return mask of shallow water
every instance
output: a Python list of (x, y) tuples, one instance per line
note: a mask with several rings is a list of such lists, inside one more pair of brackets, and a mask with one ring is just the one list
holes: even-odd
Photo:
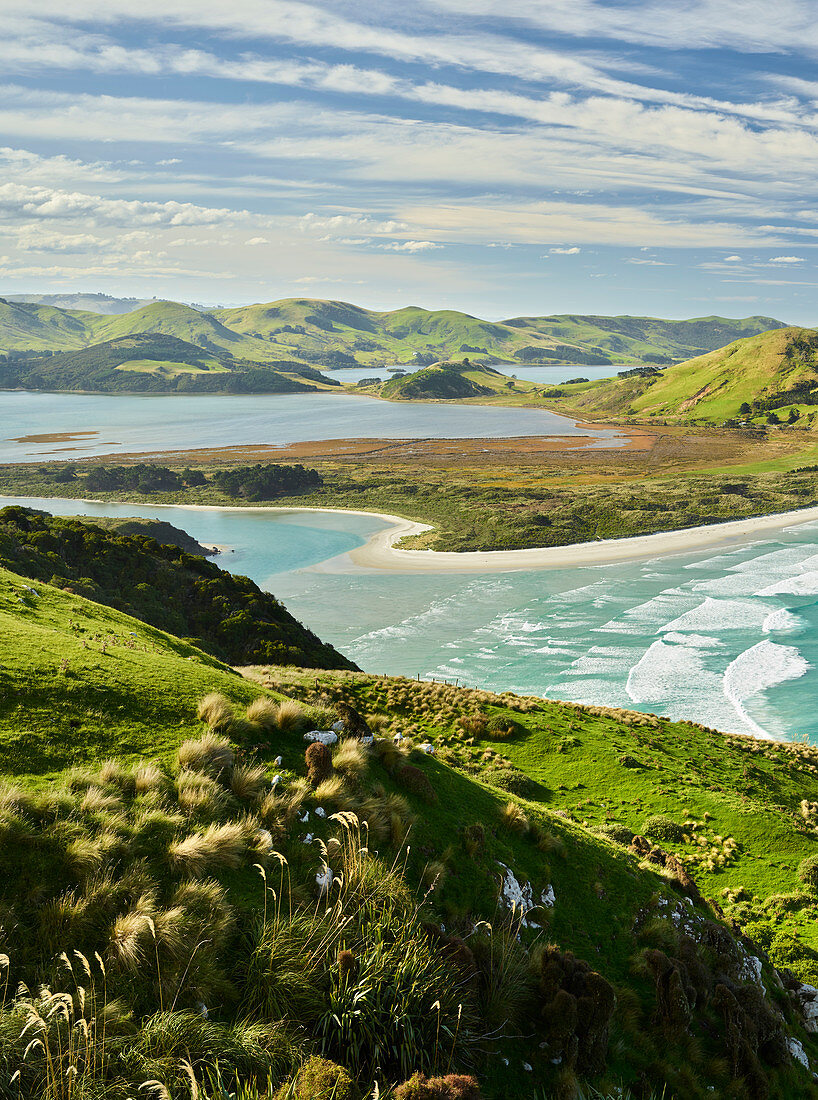
[[(0, 462), (18, 462), (143, 452), (267, 444), (282, 446), (302, 441), (356, 438), (506, 438), (520, 436), (573, 436), (593, 439), (591, 446), (621, 446), (623, 436), (614, 430), (579, 426), (573, 420), (544, 410), (462, 405), (396, 403), (348, 394), (230, 395), (103, 395), (2, 392), (0, 396)], [(17, 440), (56, 433), (73, 434), (76, 438), (57, 440)]]
[(369, 671), (443, 678), (469, 685), (642, 710), (697, 721), (727, 730), (786, 738), (805, 735), (818, 742), (818, 523), (798, 525), (777, 536), (729, 550), (670, 555), (608, 566), (485, 574), (327, 574), (308, 570), (316, 562), (346, 552), (386, 525), (375, 517), (290, 512), (280, 515), (252, 510), (202, 510), (47, 500), (18, 500), (60, 514), (141, 515), (166, 519), (208, 544), (229, 544), (234, 550), (215, 559), (225, 568), (248, 575), (278, 596), (298, 618)]

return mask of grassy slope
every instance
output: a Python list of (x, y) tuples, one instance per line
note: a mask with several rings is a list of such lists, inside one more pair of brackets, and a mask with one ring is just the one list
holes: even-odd
[[(336, 350), (353, 355), (361, 364), (381, 364), (385, 359), (410, 360), (416, 352), (445, 356), (475, 353), (511, 359), (520, 348), (539, 348), (551, 353), (562, 344), (592, 353), (599, 349), (619, 363), (647, 359), (659, 354), (678, 358), (778, 324), (770, 318), (750, 318), (739, 321), (720, 318), (705, 318), (687, 322), (668, 322), (646, 318), (554, 317), (513, 319), (513, 324), (488, 322), (460, 312), (409, 307), (382, 313), (341, 302), (306, 299), (286, 299), (276, 302), (203, 313), (181, 303), (155, 300), (130, 312), (113, 316), (82, 310), (65, 310), (51, 306), (0, 301), (0, 352), (10, 349), (69, 350), (143, 331), (163, 333), (256, 362), (277, 358), (299, 358), (302, 351), (313, 356)], [(296, 333), (283, 331), (286, 326), (303, 330)]]
[(782, 326), (782, 322), (766, 317), (751, 317), (734, 320), (713, 316), (680, 321), (669, 321), (655, 318), (623, 316), (615, 317), (561, 315), (545, 317), (524, 317), (513, 319), (514, 324), (521, 322), (564, 342), (597, 347), (614, 358), (651, 361), (651, 356), (658, 353), (675, 359), (715, 349), (732, 340), (753, 335)]
[[(647, 917), (661, 917), (660, 898), (679, 898), (658, 871), (570, 818), (601, 819), (600, 801), (609, 805), (612, 820), (678, 806), (657, 786), (672, 786), (682, 772), (684, 748), (697, 747), (713, 769), (709, 784), (687, 784), (685, 803), (695, 816), (712, 805), (720, 831), (731, 830), (746, 847), (743, 870), (753, 862), (758, 834), (750, 835), (734, 805), (747, 782), (738, 769), (748, 758), (726, 740), (678, 724), (634, 729), (629, 715), (601, 719), (577, 708), (358, 675), (297, 674), (270, 668), (257, 677), (288, 694), (346, 698), (417, 740), (430, 735), (438, 745), (438, 758), (414, 751), (411, 762), (425, 772), (437, 795), (433, 805), (409, 795), (416, 818), (406, 870), (409, 882), (418, 882), (429, 860), (440, 860), (442, 877), (425, 910), (455, 928), (479, 917), (500, 923), (496, 907), (499, 859), (539, 893), (550, 883), (557, 898), (553, 911), (541, 913), (547, 939), (589, 961), (617, 986), (623, 1007), (614, 1022), (608, 1074), (598, 1083), (632, 1082), (643, 1069), (653, 1084), (669, 1081), (668, 1097), (706, 1097), (710, 1083), (726, 1084), (730, 1074), (717, 1054), (715, 1016), (702, 1033), (697, 1016), (695, 1046), (677, 1038), (670, 1042), (652, 1027), (652, 983), (633, 975), (634, 960), (640, 950), (658, 941), (668, 950), (675, 935), (667, 921), (634, 931)], [(6, 776), (37, 788), (61, 766), (143, 754), (168, 759), (179, 742), (201, 728), (194, 718), (197, 697), (215, 689), (244, 706), (262, 691), (189, 646), (110, 609), (43, 585), (34, 597), (19, 577), (0, 572), (1, 742)], [(559, 1073), (528, 1035), (530, 1018), (516, 1039), (485, 1044), (492, 1053), (479, 1069), (489, 1097), (547, 1098)], [(781, 869), (770, 871), (777, 887), (803, 843), (777, 806), (801, 777), (809, 794), (815, 779), (784, 756), (775, 769), (791, 769), (786, 791), (772, 789), (751, 808), (783, 819), (773, 836)], [(477, 708), (513, 720), (529, 731), (506, 743), (471, 741), (455, 729), (458, 717)], [(537, 776), (521, 803), (533, 832), (510, 830), (501, 823), (508, 781), (523, 778), (507, 762), (513, 758)], [(285, 758), (275, 769), (290, 778), (303, 772), (303, 741), (297, 729), (264, 739), (260, 759)], [(245, 911), (258, 908), (259, 888), (250, 853), (246, 868), (220, 876), (232, 903)], [(310, 879), (317, 855), (294, 835), (277, 840), (289, 859), (293, 880)], [(776, 1097), (810, 1096), (810, 1082), (795, 1065), (772, 1072)], [(649, 781), (614, 764), (614, 754), (637, 743), (654, 768)], [(464, 849), (463, 828), (477, 823), (484, 827), (484, 847), (469, 855)], [(373, 763), (373, 775), (388, 792), (403, 791), (388, 772)], [(309, 828), (324, 837), (328, 831), (313, 813)], [(14, 897), (14, 878), (5, 878), (6, 898)], [(525, 1059), (536, 1066), (533, 1078), (520, 1068)], [(752, 764), (772, 773), (765, 759), (751, 757)], [(787, 1029), (812, 1045), (792, 1020)], [(721, 797), (706, 787), (723, 784)]]
[[(816, 382), (814, 362), (818, 338), (813, 330), (786, 327), (736, 341), (725, 347), (666, 369), (658, 376), (607, 380), (561, 388), (555, 404), (575, 409), (586, 415), (655, 417), (682, 422), (694, 420), (717, 423), (739, 416), (740, 406), (787, 390), (803, 381)], [(812, 352), (793, 351), (793, 341), (802, 341)], [(792, 405), (784, 404), (777, 411), (785, 416)], [(807, 409), (794, 400), (793, 405), (802, 412)]]

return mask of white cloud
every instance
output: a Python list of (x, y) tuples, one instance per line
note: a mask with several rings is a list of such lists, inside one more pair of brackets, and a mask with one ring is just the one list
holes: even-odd
[(772, 264), (797, 264), (805, 262), (804, 257), (782, 255), (781, 256), (771, 257), (768, 262)]
[(573, 247), (556, 247), (549, 249), (549, 253), (553, 255), (575, 255), (581, 253), (581, 249), (575, 246)]
[(438, 249), (444, 246), (429, 241), (408, 240), (403, 242), (380, 245), (383, 249), (396, 252), (404, 252), (415, 253), (428, 251)]
[(734, 255), (729, 255), (724, 258), (723, 262), (729, 263), (740, 262), (742, 259), (742, 257), (736, 254), (732, 254)]

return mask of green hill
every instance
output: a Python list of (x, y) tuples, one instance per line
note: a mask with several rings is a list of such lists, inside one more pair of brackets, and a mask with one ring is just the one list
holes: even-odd
[(460, 362), (440, 362), (402, 377), (389, 379), (380, 389), (381, 396), (391, 399), (420, 400), (450, 400), (493, 396), (508, 379), (493, 368), (471, 363), (466, 359)]
[[(731, 738), (682, 723), (400, 679), (266, 667), (247, 670), (244, 679), (193, 647), (107, 606), (0, 569), (0, 741), (6, 785), (0, 794), (0, 948), (6, 983), (0, 1013), (0, 1096), (33, 1100), (120, 1100), (164, 1087), (173, 1097), (338, 1100), (383, 1097), (546, 1100), (574, 1096), (692, 1100), (815, 1097), (818, 1089), (800, 1059), (818, 1059), (818, 1039), (805, 1027), (804, 988), (779, 959), (798, 948), (800, 972), (812, 973), (815, 893), (796, 879), (799, 860), (814, 849), (815, 762), (811, 750)], [(754, 930), (755, 944), (701, 897), (693, 878)], [(333, 724), (342, 736), (327, 749), (306, 739)]]
[[(518, 317), (497, 323), (452, 310), (429, 310), (414, 306), (383, 313), (340, 301), (289, 299), (207, 312), (181, 303), (155, 300), (118, 315), (56, 307), (44, 302), (0, 300), (0, 356), (22, 351), (67, 351), (146, 332), (172, 336), (201, 347), (210, 354), (262, 363), (281, 358), (331, 367), (359, 364), (377, 366), (396, 361), (425, 365), (466, 354), (529, 363), (567, 362), (580, 365), (593, 363), (670, 362), (719, 347), (733, 340), (783, 325), (772, 318), (755, 317), (738, 320), (710, 317), (678, 322), (636, 317), (566, 316)], [(94, 301), (82, 295), (74, 297), (77, 304)]]
[(87, 346), (81, 350), (54, 354), (46, 357), (18, 358), (0, 362), (0, 388), (19, 388), (61, 391), (241, 393), (254, 392), (277, 393), (308, 392), (338, 384), (313, 369), (291, 361), (260, 364), (205, 350), (200, 346), (172, 336), (146, 331)]
[(59, 518), (17, 507), (0, 509), (0, 564), (35, 581), (46, 581), (136, 616), (154, 626), (173, 633), (232, 665), (264, 660), (329, 668), (352, 668), (353, 664), (295, 620), (271, 594), (262, 591), (249, 578), (234, 576), (213, 563), (142, 534), (111, 533), (83, 519)]
[(813, 405), (818, 405), (818, 334), (814, 330), (786, 327), (737, 341), (724, 348), (654, 373), (561, 388), (552, 395), (561, 402), (583, 412), (617, 416), (660, 417), (671, 421), (723, 423), (733, 419), (766, 419), (771, 412), (775, 418), (795, 421), (809, 415)]
[(676, 321), (645, 317), (618, 316), (614, 317), (570, 315), (512, 318), (502, 323), (508, 326), (531, 329), (553, 338), (584, 347), (592, 346), (607, 354), (615, 361), (639, 361), (663, 363), (686, 358), (719, 348), (737, 339), (748, 337), (773, 329), (785, 327), (783, 323), (772, 318), (760, 316), (734, 320), (715, 316)]

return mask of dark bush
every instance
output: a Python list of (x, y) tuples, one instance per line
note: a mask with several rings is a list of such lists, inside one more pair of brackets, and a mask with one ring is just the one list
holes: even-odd
[(325, 745), (319, 742), (312, 742), (305, 752), (305, 759), (307, 767), (307, 776), (312, 786), (316, 787), (332, 773), (332, 755), (330, 749)]
[(353, 1082), (348, 1072), (342, 1066), (323, 1058), (315, 1056), (309, 1059), (300, 1069), (291, 1085), (282, 1086), (275, 1100), (331, 1100), (350, 1100), (353, 1096)]
[(432, 803), (437, 801), (437, 796), (428, 778), (422, 770), (412, 765), (404, 764), (397, 769), (394, 776), (396, 782), (407, 791), (422, 798), (427, 802)]
[(547, 1045), (550, 1059), (561, 1058), (566, 1066), (581, 1074), (598, 1074), (605, 1066), (611, 1021), (616, 1003), (614, 989), (602, 976), (591, 969), (589, 964), (552, 945), (545, 948), (534, 963), (540, 1004), (537, 1022)]
[(799, 865), (798, 870), (798, 876), (801, 881), (812, 890), (818, 891), (818, 853), (805, 858)]
[(684, 838), (684, 829), (682, 825), (663, 815), (654, 815), (646, 819), (643, 825), (643, 834), (654, 840), (672, 843), (681, 843)]

